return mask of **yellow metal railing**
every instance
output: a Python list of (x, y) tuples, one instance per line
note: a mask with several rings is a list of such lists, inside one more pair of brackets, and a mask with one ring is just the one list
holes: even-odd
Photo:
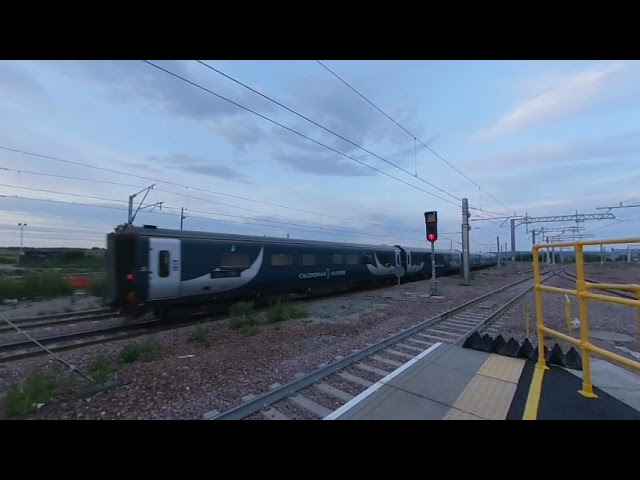
[[(640, 329), (640, 285), (595, 284), (585, 281), (584, 264), (584, 246), (627, 244), (640, 243), (640, 238), (625, 238), (612, 240), (597, 240), (535, 244), (532, 249), (534, 270), (538, 346), (539, 354), (537, 368), (544, 370), (548, 369), (544, 353), (544, 335), (547, 334), (574, 345), (582, 350), (583, 376), (583, 388), (578, 392), (588, 398), (598, 398), (592, 390), (590, 354), (594, 353), (632, 368), (640, 370), (640, 363), (600, 348), (590, 343), (589, 336), (589, 327), (587, 311), (587, 299), (596, 300), (630, 306), (638, 308), (638, 321)], [(541, 283), (540, 258), (540, 250), (553, 247), (573, 247), (575, 251), (576, 271), (577, 276), (576, 285), (576, 290), (547, 286)], [(562, 294), (577, 297), (578, 301), (580, 340), (549, 328), (544, 325), (544, 319), (542, 291)], [(598, 290), (611, 289), (633, 291), (636, 296), (636, 300), (593, 293), (588, 289)], [(569, 333), (571, 333), (571, 326), (569, 322), (570, 308), (570, 301), (566, 311)]]

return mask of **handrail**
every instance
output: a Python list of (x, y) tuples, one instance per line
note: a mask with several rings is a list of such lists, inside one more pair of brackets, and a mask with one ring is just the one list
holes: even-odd
[[(594, 353), (632, 368), (640, 370), (640, 363), (596, 346), (589, 342), (589, 326), (587, 310), (587, 299), (630, 306), (638, 308), (639, 333), (640, 331), (640, 285), (597, 284), (586, 281), (584, 269), (584, 246), (595, 245), (640, 243), (640, 238), (624, 238), (609, 240), (595, 240), (537, 244), (532, 247), (535, 285), (535, 291), (538, 349), (538, 360), (536, 368), (544, 370), (550, 369), (546, 363), (544, 348), (544, 336), (547, 334), (570, 343), (581, 349), (583, 358), (583, 386), (579, 393), (588, 398), (597, 398), (592, 386), (590, 354)], [(576, 270), (576, 289), (574, 290), (543, 285), (541, 281), (540, 264), (540, 250), (552, 247), (571, 247), (575, 248)], [(580, 340), (545, 326), (542, 296), (543, 291), (577, 297), (579, 306), (580, 334)], [(588, 292), (588, 289), (598, 290), (611, 289), (632, 291), (637, 295), (635, 299), (617, 297)]]

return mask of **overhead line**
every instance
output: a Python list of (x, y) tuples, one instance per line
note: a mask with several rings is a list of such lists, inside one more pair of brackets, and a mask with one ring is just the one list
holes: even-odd
[[(44, 176), (48, 176), (73, 180), (84, 181), (137, 188), (144, 188), (143, 186), (130, 184), (125, 184), (103, 180), (99, 180), (72, 176), (15, 169), (0, 166), (0, 170)], [(306, 222), (310, 224), (314, 224), (329, 228), (333, 228), (332, 226), (323, 223), (275, 214), (274, 213), (242, 207), (205, 198), (189, 195), (188, 198), (214, 204), (247, 211), (260, 214), (269, 215), (274, 217)], [(372, 223), (372, 225), (377, 225), (388, 228), (392, 228), (400, 230), (405, 230), (422, 234), (422, 230), (400, 227), (391, 225), (377, 224)], [(154, 186), (154, 191), (178, 196), (183, 198), (184, 194), (156, 188)]]
[(443, 157), (408, 130), (387, 114), (366, 97), (353, 87), (320, 61), (315, 61), (354, 92), (362, 98), (377, 110), (394, 123), (405, 132), (416, 140), (435, 155), (455, 170), (480, 189), (486, 193), (492, 198), (509, 210), (509, 207), (485, 190), (479, 185), (449, 162)]
[[(320, 213), (273, 203), (259, 200), (256, 200), (231, 194), (205, 189), (153, 178), (119, 171), (75, 161), (60, 158), (26, 151), (12, 148), (0, 145), (0, 149), (31, 156), (42, 158), (104, 171), (116, 174), (138, 178), (164, 184), (211, 194), (225, 196), (255, 203), (277, 207), (309, 214), (321, 216), (369, 225), (389, 227), (388, 225), (332, 215), (324, 213)], [(92, 180), (96, 182), (120, 185), (115, 182)]]
[(377, 158), (398, 169), (420, 180), (424, 183), (461, 202), (462, 200), (454, 195), (427, 181), (394, 163), (384, 158), (347, 138), (320, 124), (300, 113), (262, 93), (216, 68), (200, 60), (194, 60), (209, 69), (223, 76), (228, 79), (277, 105), (320, 128), (331, 134)]
[[(412, 239), (390, 235), (373, 234), (364, 232), (353, 231), (329, 227), (330, 228), (317, 227), (273, 220), (252, 218), (228, 214), (196, 210), (185, 209), (185, 212), (189, 212), (247, 220), (254, 222), (263, 222), (261, 223), (252, 223), (240, 222), (218, 219), (214, 219), (207, 217), (200, 217), (196, 215), (190, 215), (191, 218), (201, 218), (211, 220), (235, 223), (246, 225), (281, 228), (293, 230), (299, 230), (310, 233), (320, 233), (350, 237), (375, 238), (401, 240), (417, 241), (416, 239)], [(113, 199), (88, 195), (54, 191), (29, 187), (24, 187), (5, 184), (0, 184), (0, 186), (61, 195), (67, 195), (77, 197), (120, 203), (129, 203), (125, 200)], [(181, 207), (166, 206), (162, 207), (168, 210), (182, 211)], [(317, 230), (298, 229), (290, 227), (295, 227), (316, 228)], [(271, 224), (277, 224), (286, 225), (283, 227)], [(442, 237), (450, 240), (454, 240), (447, 237)], [(162, 213), (160, 212), (148, 212), (151, 213)], [(16, 196), (15, 198), (24, 198)], [(11, 198), (9, 195), (5, 197)]]
[(141, 60), (144, 62), (191, 85), (217, 97), (234, 105), (299, 136), (319, 145), (331, 151), (360, 164), (375, 171), (398, 181), (406, 185), (421, 191), (427, 194), (456, 206), (460, 206), (449, 200), (427, 191), (423, 189), (391, 175), (377, 168), (367, 164), (310, 137), (299, 132), (276, 121), (251, 109), (225, 97), (207, 88), (153, 63), (146, 60)]

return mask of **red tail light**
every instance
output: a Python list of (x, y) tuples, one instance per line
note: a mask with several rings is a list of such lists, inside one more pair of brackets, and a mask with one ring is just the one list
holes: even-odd
[(133, 281), (134, 279), (134, 275), (132, 274), (128, 274), (126, 278), (127, 278), (128, 281)]

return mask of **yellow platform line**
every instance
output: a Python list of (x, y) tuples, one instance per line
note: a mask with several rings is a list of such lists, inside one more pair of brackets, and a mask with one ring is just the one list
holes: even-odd
[(530, 386), (524, 411), (523, 420), (536, 420), (541, 396), (543, 378), (545, 370), (544, 368), (540, 368), (536, 366)]

